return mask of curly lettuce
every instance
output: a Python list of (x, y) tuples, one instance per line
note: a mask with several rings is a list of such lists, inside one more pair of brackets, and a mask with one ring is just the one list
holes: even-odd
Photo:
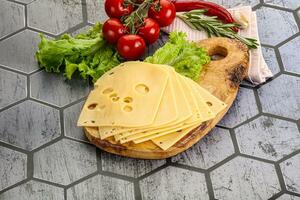
[(153, 56), (150, 56), (145, 59), (145, 62), (156, 64), (164, 64), (169, 65), (174, 67), (177, 72), (181, 74), (194, 80), (198, 80), (203, 66), (204, 65), (210, 62), (210, 58), (207, 53), (206, 50), (198, 46), (194, 43), (191, 43), (186, 40), (186, 34), (182, 32), (170, 32), (170, 38), (168, 42), (162, 47), (155, 52)]
[(71, 79), (75, 72), (79, 72), (79, 73), (83, 79), (88, 79), (90, 76), (94, 82), (106, 72), (117, 65), (121, 62), (114, 46), (108, 44), (101, 35), (102, 25), (99, 23), (86, 33), (80, 34), (74, 37), (67, 34), (62, 35), (61, 37), (55, 40), (51, 40), (47, 38), (41, 33), (41, 41), (39, 44), (39, 49), (36, 54), (37, 59), (40, 67), (45, 69), (48, 72), (54, 72), (56, 73), (63, 72), (67, 79)]

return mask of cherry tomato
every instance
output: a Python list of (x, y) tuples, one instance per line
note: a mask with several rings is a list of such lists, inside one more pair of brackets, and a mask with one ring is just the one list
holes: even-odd
[(133, 6), (132, 5), (128, 5), (127, 8), (124, 4), (124, 0), (106, 0), (105, 3), (105, 10), (107, 15), (111, 18), (121, 18), (122, 16), (130, 14), (133, 10)]
[(140, 27), (138, 33), (141, 37), (142, 36), (147, 43), (150, 44), (154, 43), (159, 38), (160, 30), (159, 24), (154, 20), (150, 18), (146, 18), (144, 21), (144, 26)]
[(102, 30), (103, 36), (106, 40), (108, 42), (112, 44), (118, 43), (117, 42), (121, 36), (125, 35), (126, 31), (126, 27), (122, 24), (120, 20), (115, 18), (110, 18), (112, 19), (108, 19), (104, 24)]
[[(159, 24), (162, 27), (170, 25), (172, 23), (176, 16), (176, 10), (174, 5), (168, 0), (159, 0), (159, 2), (155, 2), (153, 6), (150, 7), (149, 12), (149, 17), (156, 20)], [(159, 5), (156, 4), (159, 3)]]
[(129, 34), (131, 35), (125, 35), (120, 38), (117, 44), (117, 49), (119, 54), (123, 57), (128, 60), (136, 60), (140, 58), (145, 52), (146, 46), (144, 39), (140, 36), (139, 35), (135, 35)]

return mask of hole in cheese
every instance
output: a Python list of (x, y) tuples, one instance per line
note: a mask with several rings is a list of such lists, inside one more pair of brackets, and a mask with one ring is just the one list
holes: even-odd
[(208, 102), (205, 103), (209, 106), (212, 106), (212, 103), (208, 101)]
[(123, 107), (123, 110), (126, 112), (131, 112), (133, 109), (131, 106), (127, 105)]
[(133, 101), (132, 97), (126, 97), (122, 100), (126, 103), (131, 103)]
[(120, 98), (118, 97), (113, 97), (112, 100), (114, 102), (118, 101)]
[(93, 121), (92, 119), (91, 123), (95, 123), (94, 119)]
[(104, 94), (108, 94), (112, 92), (113, 92), (113, 88), (106, 88), (105, 91), (104, 89), (102, 93)]
[(97, 107), (98, 104), (96, 103), (92, 103), (94, 104), (90, 104), (88, 107), (88, 109), (93, 110)]
[(109, 75), (113, 75), (114, 73), (115, 72), (111, 72), (110, 74), (109, 72)]
[(136, 84), (135, 90), (140, 93), (143, 94), (145, 94), (149, 92), (149, 87), (144, 84), (138, 84), (137, 86)]

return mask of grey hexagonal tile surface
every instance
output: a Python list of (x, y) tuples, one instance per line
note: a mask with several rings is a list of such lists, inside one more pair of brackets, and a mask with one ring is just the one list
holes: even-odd
[(294, 123), (282, 120), (269, 117), (262, 116), (255, 120), (235, 129), (236, 136), (240, 151), (242, 153), (262, 158), (276, 161), (293, 152), (300, 149), (300, 134), (297, 125)]
[(275, 52), (273, 48), (266, 47), (262, 47), (262, 52), (265, 60), (268, 66), (273, 74), (274, 75), (275, 75), (280, 72), (280, 70), (276, 56)]
[(300, 6), (300, 1), (294, 0), (265, 0), (265, 3), (272, 5), (273, 5), (286, 8), (295, 9), (299, 8)]
[(300, 200), (300, 197), (290, 195), (286, 194), (283, 194), (283, 195), (276, 199), (279, 200)]
[(267, 44), (272, 45), (274, 46), (283, 41), (287, 39), (291, 36), (297, 33), (299, 30), (292, 13), (287, 12), (267, 7), (263, 7), (257, 10), (258, 25), (260, 40), (263, 44)]
[(258, 0), (212, 0), (210, 1), (221, 5), (222, 5), (227, 8), (237, 7), (242, 6), (252, 6), (252, 7), (259, 4), (261, 2)]
[(31, 150), (40, 146), (60, 136), (60, 132), (59, 111), (53, 108), (31, 101), (26, 101), (0, 113), (0, 141), (28, 150)]
[(104, 0), (96, 0), (98, 1), (92, 0), (86, 0), (87, 6), (87, 8), (88, 22), (93, 23), (100, 22), (104, 23), (105, 20), (109, 18), (108, 17), (105, 12), (104, 5)]
[(25, 30), (1, 42), (0, 43), (0, 65), (6, 66), (6, 67), (10, 68), (27, 73), (30, 73), (38, 69), (38, 65), (35, 57), (35, 53), (38, 48), (37, 46), (40, 40), (39, 37), (38, 33), (33, 31), (27, 30)]
[(250, 118), (253, 117), (259, 113), (258, 110), (253, 90), (244, 88), (240, 88), (239, 92), (235, 101), (230, 109), (223, 119), (218, 123), (219, 125), (231, 128), (236, 126)]
[(300, 119), (300, 78), (292, 76), (286, 75), (282, 75), (277, 78), (271, 82), (265, 85), (258, 89), (258, 93), (262, 106), (263, 112), (270, 113), (277, 115), (294, 119)]
[(80, 143), (68, 139), (64, 139), (40, 150), (34, 154), (33, 159), (34, 166), (34, 170), (33, 177), (64, 185), (67, 185), (96, 171), (97, 169), (96, 153), (95, 148), (89, 145)]
[(69, 81), (64, 78), (62, 74), (58, 74), (48, 73), (44, 71), (41, 71), (34, 74), (30, 77), (30, 85), (31, 97), (57, 106), (64, 106), (86, 96), (89, 91), (89, 87), (88, 82), (86, 82), (81, 79), (75, 77)]
[(47, 200), (64, 200), (64, 192), (63, 188), (61, 188), (43, 183), (35, 181), (30, 181), (28, 182), (23, 184), (9, 190), (0, 195), (0, 199), (3, 200), (21, 200), (19, 199), (26, 200), (42, 200), (40, 199)]
[(237, 200), (244, 199), (242, 200), (264, 199), (268, 199), (281, 190), (279, 182), (276, 173), (275, 168), (273, 165), (250, 159), (241, 157), (237, 157), (216, 169), (210, 174), (215, 197), (216, 199), (231, 200)]
[(25, 154), (0, 146), (0, 191), (6, 188), (23, 180), (26, 179), (27, 173), (27, 158), (26, 154)]
[(2, 0), (0, 3), (0, 23), (1, 21), (0, 30), (0, 39), (21, 29), (25, 27), (25, 7), (22, 5), (17, 4), (12, 2)]
[(49, 33), (57, 35), (83, 22), (82, 7), (81, 0), (38, 0), (29, 4), (27, 8), (28, 16), (27, 15), (28, 21), (28, 26), (40, 30), (42, 30)]
[(159, 171), (144, 179), (140, 181), (140, 185), (141, 189), (142, 197), (143, 200), (158, 200), (165, 199), (163, 200), (186, 199), (199, 199), (204, 200), (209, 199), (204, 174), (183, 169), (175, 167), (170, 166)]
[(81, 109), (84, 103), (84, 101), (82, 101), (78, 103), (69, 107), (64, 110), (64, 134), (68, 137), (73, 138), (77, 140), (88, 142), (88, 140), (85, 135), (82, 128), (81, 127), (77, 127), (77, 121), (81, 111)]
[(186, 151), (172, 158), (172, 161), (182, 164), (200, 168), (207, 169), (211, 167), (228, 157), (234, 153), (234, 147), (230, 135), (229, 131), (224, 129), (219, 128), (215, 128), (215, 129), (200, 141)]
[(292, 72), (300, 74), (300, 67), (299, 69), (300, 63), (300, 56), (298, 51), (300, 47), (300, 38), (298, 35), (298, 37), (290, 41), (279, 48), (279, 49), (284, 67), (286, 71)]
[(90, 199), (105, 200), (109, 199), (118, 200), (134, 200), (134, 190), (133, 183), (128, 182), (123, 180), (105, 176), (101, 175), (97, 175), (80, 183), (72, 187), (67, 190), (67, 199), (70, 200), (78, 200), (76, 199), (85, 200), (92, 200)]
[(150, 160), (132, 159), (114, 155), (109, 153), (103, 152), (101, 153), (102, 169), (104, 171), (114, 172), (112, 173), (133, 177), (138, 177), (143, 175), (165, 164), (166, 160)]
[(0, 94), (0, 109), (1, 109), (9, 105), (25, 98), (26, 98), (27, 94), (27, 79), (25, 76), (1, 69), (0, 70), (0, 87), (1, 85)]
[(300, 154), (298, 154), (281, 163), (280, 166), (284, 179), (285, 184), (288, 191), (295, 192), (299, 194), (300, 194), (300, 172), (299, 174), (300, 168)]

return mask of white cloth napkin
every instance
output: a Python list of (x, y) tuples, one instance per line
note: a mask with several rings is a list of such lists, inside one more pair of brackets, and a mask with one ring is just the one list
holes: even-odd
[[(269, 78), (273, 76), (264, 59), (260, 45), (257, 49), (252, 49), (250, 52), (250, 60), (249, 65), (250, 67), (248, 73), (248, 80), (255, 85), (263, 83)], [(238, 34), (243, 35), (241, 36), (255, 38), (259, 41), (258, 31), (257, 24), (256, 12), (253, 12), (250, 6), (243, 6), (245, 7), (240, 7), (229, 9), (229, 12), (236, 18), (240, 18), (241, 15), (245, 16), (248, 20), (249, 26), (245, 29), (240, 30)], [(187, 35), (187, 39), (191, 41), (197, 41), (202, 40), (208, 38), (205, 32), (200, 31), (192, 29), (187, 25), (180, 19), (176, 18), (173, 23), (169, 26), (161, 29), (166, 32), (179, 31), (184, 31)]]

